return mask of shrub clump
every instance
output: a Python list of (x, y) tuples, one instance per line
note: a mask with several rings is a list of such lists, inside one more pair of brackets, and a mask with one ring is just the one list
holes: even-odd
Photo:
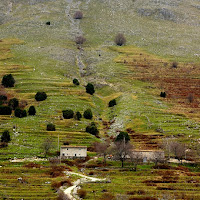
[(47, 94), (44, 92), (37, 92), (35, 96), (36, 101), (43, 101), (47, 99)]
[(78, 193), (79, 197), (84, 199), (85, 198), (87, 194), (86, 190), (82, 189), (78, 189), (80, 190), (77, 190), (77, 195)]
[(8, 105), (12, 110), (14, 110), (19, 106), (19, 102), (17, 98), (13, 98), (9, 100)]
[(95, 91), (93, 84), (89, 83), (88, 83), (86, 87), (86, 92), (92, 95), (96, 92)]
[(121, 46), (125, 44), (126, 43), (126, 39), (122, 33), (120, 33), (116, 35), (115, 40), (116, 45)]
[(92, 119), (93, 117), (93, 115), (91, 109), (86, 109), (88, 110), (85, 110), (83, 115), (85, 119)]
[(125, 137), (125, 141), (127, 142), (130, 141), (130, 137), (127, 132), (123, 132), (121, 131), (117, 136), (115, 140), (116, 142), (119, 141), (123, 141)]
[(86, 132), (87, 132), (93, 135), (98, 136), (99, 132), (97, 128), (95, 123), (93, 122), (88, 126), (86, 128)]
[(63, 113), (63, 118), (65, 119), (69, 119), (73, 118), (74, 114), (73, 110), (69, 109), (68, 110), (64, 110), (62, 111)]
[(7, 143), (11, 140), (10, 135), (8, 130), (5, 130), (2, 134), (1, 138), (1, 142), (6, 142)]
[(75, 119), (80, 120), (82, 117), (82, 115), (79, 111), (75, 113), (74, 117)]
[(82, 36), (77, 36), (75, 39), (76, 44), (81, 45), (79, 44), (83, 44), (86, 40), (86, 38)]
[(80, 84), (78, 80), (79, 79), (74, 78), (76, 79), (73, 79), (73, 84), (78, 86)]
[(0, 105), (1, 105), (7, 101), (7, 96), (3, 95), (0, 95)]
[(83, 17), (83, 13), (80, 11), (76, 11), (73, 17), (75, 19), (82, 19)]
[(166, 92), (161, 92), (160, 95), (160, 97), (166, 98)]
[(28, 114), (34, 116), (36, 114), (36, 110), (34, 106), (30, 106), (28, 112)]
[(5, 87), (14, 87), (15, 81), (15, 80), (12, 75), (13, 74), (7, 74), (9, 75), (4, 75), (2, 81), (2, 85)]
[(26, 110), (23, 110), (19, 108), (16, 108), (15, 111), (15, 113), (14, 113), (16, 117), (21, 118), (28, 116), (27, 115), (27, 114)]
[(12, 109), (8, 106), (0, 106), (0, 115), (11, 115), (12, 111)]
[(49, 131), (55, 131), (56, 129), (55, 130), (55, 125), (51, 123), (49, 123), (48, 125), (47, 123), (47, 127), (46, 130)]
[(177, 62), (173, 62), (172, 64), (172, 68), (177, 68), (178, 67), (178, 63)]
[(52, 23), (49, 21), (45, 23), (47, 24), (45, 25), (50, 25)]
[(114, 99), (110, 101), (109, 102), (109, 107), (112, 107), (116, 105), (116, 100)]

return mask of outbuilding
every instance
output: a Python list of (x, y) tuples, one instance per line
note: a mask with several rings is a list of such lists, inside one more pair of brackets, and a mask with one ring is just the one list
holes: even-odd
[(73, 158), (71, 159), (77, 158), (81, 158), (83, 159), (87, 157), (87, 146), (74, 146), (64, 145), (62, 146), (61, 146), (60, 150), (60, 154), (61, 158)]

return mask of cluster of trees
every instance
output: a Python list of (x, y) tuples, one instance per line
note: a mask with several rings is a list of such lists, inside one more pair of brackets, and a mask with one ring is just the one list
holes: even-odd
[(97, 137), (99, 133), (99, 131), (95, 123), (96, 122), (91, 122), (91, 124), (86, 127), (86, 132), (87, 132)]

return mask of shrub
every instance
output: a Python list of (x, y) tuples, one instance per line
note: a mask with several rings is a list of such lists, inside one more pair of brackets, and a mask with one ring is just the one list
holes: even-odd
[(55, 125), (51, 123), (50, 123), (46, 125), (48, 126), (47, 127), (46, 130), (49, 131), (55, 131)]
[(11, 115), (12, 111), (12, 109), (8, 106), (0, 106), (0, 115)]
[(12, 110), (15, 110), (19, 105), (19, 101), (17, 100), (19, 99), (13, 98), (9, 100), (8, 105)]
[(119, 46), (121, 46), (125, 44), (126, 42), (126, 40), (123, 34), (121, 33), (120, 33), (116, 35), (115, 39), (115, 43)]
[(36, 114), (36, 110), (34, 106), (30, 106), (28, 112), (28, 114), (34, 116)]
[(115, 140), (116, 141), (120, 141), (124, 140), (124, 137), (126, 142), (127, 142), (131, 139), (130, 138), (127, 132), (120, 132), (117, 136)]
[(6, 75), (4, 75), (2, 81), (2, 85), (5, 87), (14, 87), (15, 81), (12, 75), (10, 74)]
[(8, 130), (5, 130), (2, 134), (1, 138), (1, 142), (6, 142), (7, 143), (11, 140), (10, 135)]
[(88, 109), (84, 111), (84, 115), (83, 113), (85, 119), (92, 119), (93, 115), (91, 109)]
[(78, 80), (79, 79), (73, 79), (73, 84), (75, 85), (79, 85), (80, 84)]
[(93, 122), (88, 126), (86, 128), (86, 132), (87, 132), (93, 135), (98, 136), (99, 132), (97, 128), (95, 123)]
[(83, 13), (80, 11), (76, 11), (73, 17), (75, 19), (82, 19), (83, 17)]
[(63, 115), (64, 119), (68, 119), (73, 118), (74, 114), (73, 110), (69, 109), (67, 110), (63, 110), (62, 113), (63, 111)]
[(93, 84), (89, 83), (88, 83), (86, 87), (86, 92), (92, 95), (96, 92), (95, 91)]
[(46, 21), (46, 25), (50, 25), (51, 24), (49, 20), (47, 23)]
[(161, 97), (165, 98), (166, 96), (166, 92), (162, 92), (160, 93), (160, 97)]
[(76, 112), (74, 117), (76, 118), (74, 119), (80, 120), (82, 117), (81, 113), (79, 112), (80, 111)]
[(82, 189), (78, 189), (80, 190), (77, 190), (77, 194), (78, 194), (80, 198), (85, 198), (87, 193), (86, 190)]
[(46, 93), (44, 92), (37, 92), (35, 96), (36, 101), (44, 101), (47, 97)]
[(16, 108), (15, 111), (15, 116), (19, 118), (22, 118), (27, 116), (27, 114), (26, 110), (23, 110), (19, 108)]
[(0, 148), (3, 148), (8, 146), (8, 143), (6, 142), (0, 142)]
[(178, 63), (177, 62), (173, 62), (172, 64), (172, 68), (177, 68), (178, 67)]
[(7, 100), (7, 96), (3, 95), (0, 95), (0, 101), (4, 101), (3, 102)]
[(77, 36), (75, 39), (76, 44), (80, 44), (79, 45), (84, 43), (86, 40), (86, 38), (82, 36)]
[(109, 102), (109, 107), (112, 107), (116, 105), (116, 100), (114, 99)]

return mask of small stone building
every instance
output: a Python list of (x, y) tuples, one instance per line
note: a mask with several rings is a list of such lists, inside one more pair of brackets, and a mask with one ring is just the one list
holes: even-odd
[(65, 146), (61, 146), (60, 150), (60, 154), (61, 158), (81, 158), (83, 159), (87, 157), (87, 146), (75, 146), (63, 145)]
[(135, 157), (140, 158), (141, 158), (141, 161), (142, 159), (144, 163), (147, 162), (156, 161), (154, 160), (164, 161), (165, 159), (165, 155), (164, 151), (158, 150), (135, 150), (132, 152)]

